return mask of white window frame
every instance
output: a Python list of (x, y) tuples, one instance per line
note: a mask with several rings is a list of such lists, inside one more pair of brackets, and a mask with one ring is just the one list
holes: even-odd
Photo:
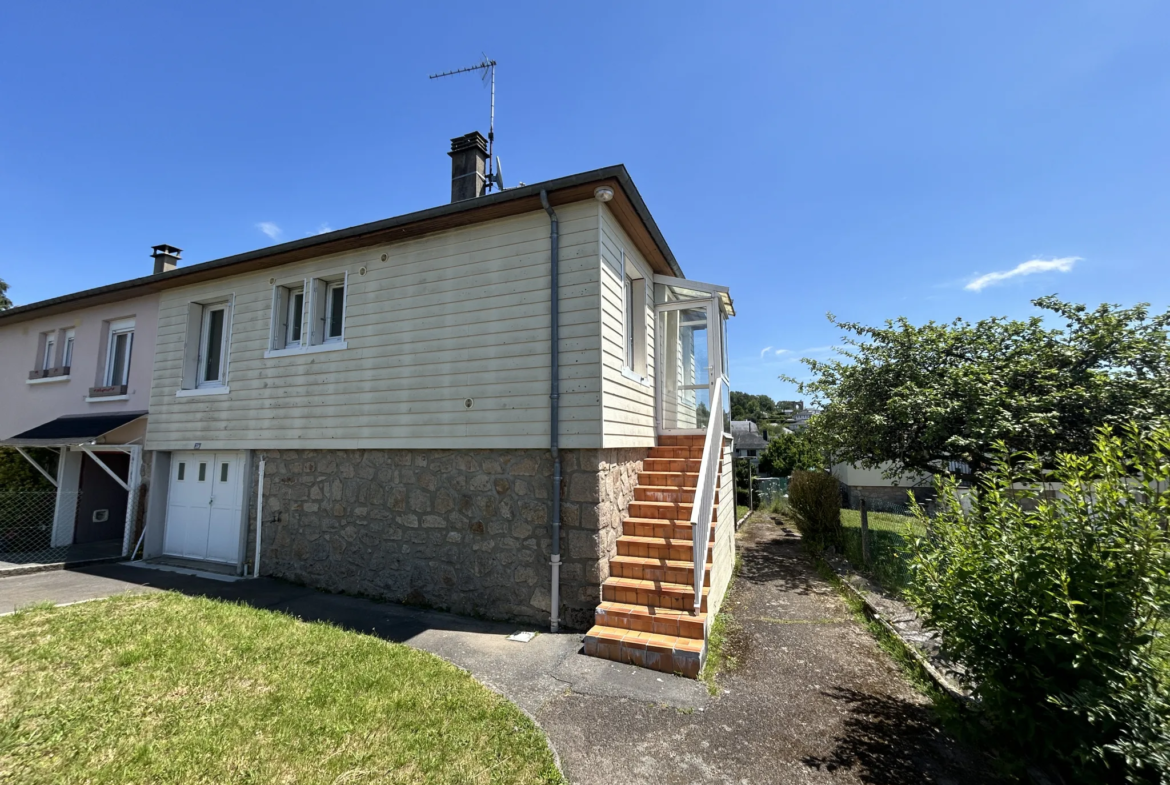
[(623, 301), (623, 312), (624, 334), (623, 358), (624, 368), (631, 371), (635, 369), (636, 358), (634, 321), (634, 282), (627, 272), (624, 272), (622, 281)]
[[(199, 344), (197, 357), (195, 389), (226, 388), (227, 358), (230, 330), (230, 304), (227, 300), (203, 305), (200, 319)], [(219, 359), (218, 379), (206, 379), (206, 359), (211, 348), (209, 344), (210, 338), (211, 315), (216, 312), (222, 312), (222, 322)]]
[[(321, 343), (330, 343), (344, 341), (345, 325), (345, 315), (347, 295), (347, 277), (338, 280), (325, 282), (324, 293), (323, 323), (321, 333)], [(334, 336), (329, 335), (329, 330), (333, 320), (335, 306), (333, 292), (340, 290), (342, 294), (340, 306), (341, 310), (340, 319), (340, 332)]]
[[(645, 385), (649, 384), (646, 374), (649, 364), (647, 357), (649, 349), (645, 320), (645, 296), (647, 279), (637, 265), (627, 260), (625, 248), (621, 252), (619, 275), (619, 283), (621, 287), (622, 355), (622, 375), (631, 380)], [(640, 313), (642, 317), (642, 325), (640, 330), (635, 326)], [(637, 278), (629, 273), (631, 269), (639, 274)], [(638, 342), (640, 337), (642, 344), (640, 357)], [(639, 303), (639, 291), (643, 295)]]
[[(124, 319), (109, 322), (108, 327), (106, 362), (103, 377), (103, 386), (110, 387), (128, 385), (131, 366), (132, 352), (135, 323), (133, 319)], [(122, 380), (115, 379), (113, 375), (118, 339), (122, 335), (127, 336), (124, 349)]]
[[(269, 350), (265, 351), (264, 358), (270, 358), (309, 353), (347, 349), (346, 320), (349, 289), (348, 271), (339, 271), (311, 278), (274, 280)], [(326, 336), (333, 312), (332, 292), (342, 289), (341, 335)], [(292, 305), (295, 295), (304, 292), (300, 341), (292, 341)]]
[[(287, 294), (285, 298), (286, 302), (284, 317), (284, 327), (283, 344), (285, 348), (303, 345), (305, 341), (305, 320), (304, 316), (306, 300), (306, 287), (303, 285), (299, 287), (286, 287)], [(299, 298), (299, 308), (295, 307)], [(294, 337), (294, 328), (298, 334)]]
[(62, 360), (61, 367), (72, 367), (72, 358), (75, 341), (75, 329), (70, 328), (64, 331), (64, 336)]

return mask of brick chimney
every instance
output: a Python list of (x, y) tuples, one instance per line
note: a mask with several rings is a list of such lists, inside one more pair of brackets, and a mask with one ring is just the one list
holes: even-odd
[(157, 274), (175, 269), (178, 265), (181, 249), (163, 244), (153, 246), (151, 255), (154, 260), (154, 267), (153, 274)]
[(479, 197), (483, 194), (486, 181), (487, 159), (487, 141), (477, 130), (466, 135), (451, 139), (452, 177), (451, 203)]

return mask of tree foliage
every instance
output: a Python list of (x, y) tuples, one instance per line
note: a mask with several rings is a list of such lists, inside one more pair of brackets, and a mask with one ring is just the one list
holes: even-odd
[(904, 318), (888, 321), (880, 328), (829, 319), (846, 332), (841, 359), (805, 360), (815, 378), (797, 386), (825, 408), (818, 418), (819, 438), (835, 460), (874, 469), (889, 461), (889, 474), (946, 473), (948, 460), (967, 464), (959, 474), (970, 481), (991, 465), (994, 443), (1003, 442), (1009, 451), (1034, 453), (1049, 461), (1059, 452), (1088, 453), (1099, 426), (1132, 422), (1148, 423), (1170, 411), (1170, 312), (1152, 316), (1146, 303), (1130, 308), (1104, 304), (1093, 310), (1049, 296), (1032, 301), (1035, 306), (1064, 320), (1063, 328), (1048, 328), (1040, 315), (1024, 321), (995, 317), (972, 323), (965, 320), (916, 326)]
[(840, 547), (844, 541), (840, 517), (841, 501), (840, 487), (836, 478), (824, 472), (796, 470), (792, 475), (788, 488), (788, 504), (796, 514), (798, 527), (806, 545), (815, 551), (831, 547)]
[(13, 307), (13, 304), (7, 295), (7, 293), (9, 286), (3, 279), (0, 279), (0, 311)]
[(788, 401), (775, 401), (765, 394), (755, 395), (733, 390), (730, 394), (731, 419), (739, 421), (752, 421), (758, 425), (761, 433), (767, 433), (769, 423), (783, 422), (788, 419), (787, 412), (801, 405), (800, 402)]
[(761, 475), (780, 477), (790, 476), (795, 470), (802, 469), (806, 470), (824, 468), (824, 455), (813, 440), (812, 432), (806, 430), (798, 433), (784, 432), (772, 437), (759, 459), (759, 471)]
[(914, 541), (908, 595), (931, 627), (941, 632), (945, 652), (963, 666), (965, 678), (978, 700), (978, 726), (992, 729), (994, 746), (1065, 767), (1077, 782), (1170, 783), (1170, 664), (1163, 659), (1170, 612), (1170, 536), (1165, 525), (1170, 513), (1170, 427), (1163, 426), (1148, 434), (1131, 427), (1120, 438), (1102, 430), (1086, 456), (1058, 455), (1050, 474), (1036, 456), (1013, 456), (1003, 451), (992, 463), (977, 489), (978, 503), (966, 512), (953, 478), (939, 478), (938, 514), (932, 519), (915, 505), (915, 514), (928, 534)]

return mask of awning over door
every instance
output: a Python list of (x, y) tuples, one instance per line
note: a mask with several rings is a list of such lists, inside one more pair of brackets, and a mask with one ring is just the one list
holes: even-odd
[(0, 440), (0, 444), (22, 446), (65, 446), (91, 443), (106, 434), (148, 414), (144, 411), (94, 415), (88, 414), (63, 416), (40, 425), (8, 439)]

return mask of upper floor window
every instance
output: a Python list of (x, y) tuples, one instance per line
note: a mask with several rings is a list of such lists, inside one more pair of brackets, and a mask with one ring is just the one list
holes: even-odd
[(134, 319), (129, 319), (108, 322), (108, 337), (105, 370), (103, 385), (107, 387), (122, 386), (128, 384), (134, 331)]
[(628, 259), (623, 248), (621, 259), (620, 277), (622, 288), (623, 373), (644, 382), (647, 371), (646, 288), (646, 280), (639, 271), (636, 265)]
[(277, 352), (281, 354), (313, 350), (312, 347), (344, 348), (347, 277), (344, 272), (333, 276), (279, 283), (274, 286), (270, 352)]
[(41, 371), (47, 371), (55, 367), (56, 351), (56, 331), (45, 334), (44, 346), (41, 363)]
[(202, 306), (202, 311), (198, 360), (198, 374), (196, 387), (218, 387), (224, 385), (226, 359), (227, 319), (228, 303), (216, 303)]
[(72, 364), (75, 332), (71, 327), (64, 332), (64, 342), (62, 366), (67, 369), (71, 368)]
[(184, 347), (181, 388), (178, 396), (228, 393), (227, 384), (231, 330), (232, 300), (228, 299), (202, 303), (189, 303), (186, 336)]
[(627, 274), (624, 279), (625, 325), (625, 367), (632, 370), (635, 365), (634, 309), (634, 283), (632, 278)]

